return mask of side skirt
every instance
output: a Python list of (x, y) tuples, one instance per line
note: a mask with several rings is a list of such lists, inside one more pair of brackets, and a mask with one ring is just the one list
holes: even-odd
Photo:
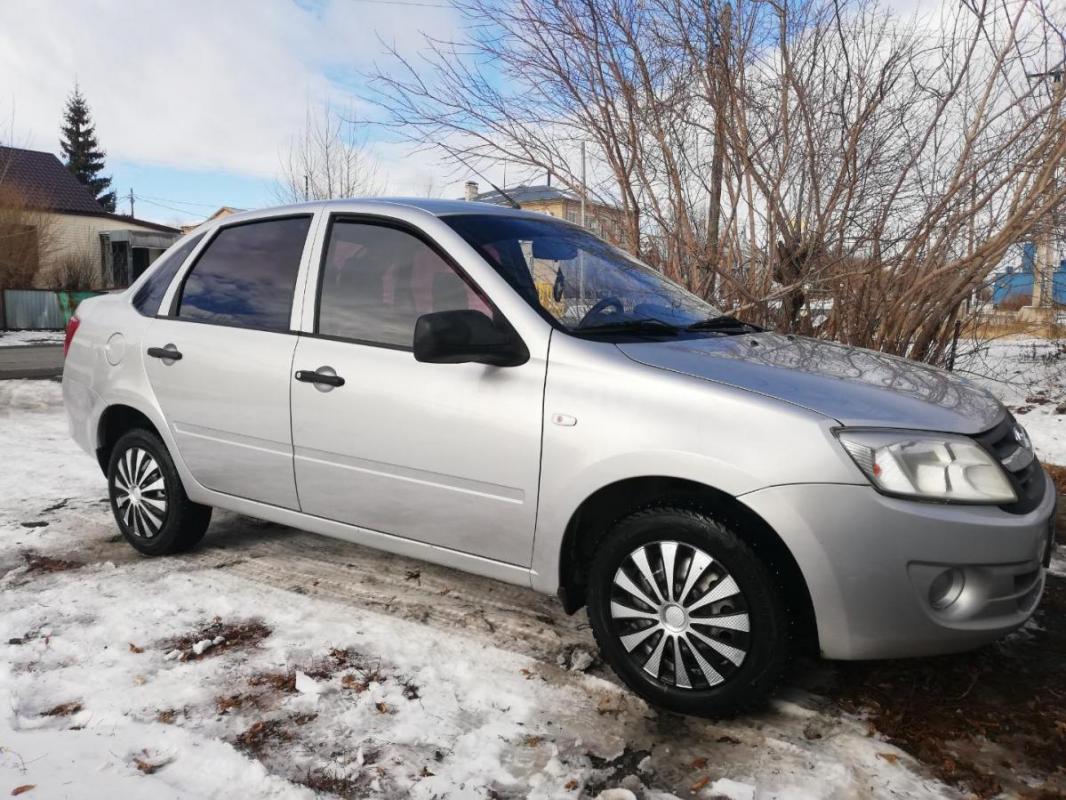
[(446, 548), (323, 518), (284, 508), (208, 490), (200, 485), (189, 496), (196, 502), (252, 517), (411, 558), (429, 562), (525, 587), (531, 587), (535, 573), (530, 569)]

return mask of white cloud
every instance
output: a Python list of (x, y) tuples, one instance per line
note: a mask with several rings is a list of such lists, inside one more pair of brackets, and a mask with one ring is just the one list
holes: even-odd
[(378, 36), (408, 52), (420, 46), (422, 29), (447, 37), (457, 24), (452, 10), (341, 0), (301, 6), (287, 0), (164, 3), (99, 0), (95, 3), (42, 0), (0, 3), (0, 109), (5, 117), (13, 113), (14, 138), (27, 146), (56, 151), (60, 121), (66, 97), (77, 79), (91, 106), (100, 140), (112, 158), (183, 168), (203, 168), (270, 177), (277, 172), (280, 153), (291, 135), (302, 127), (307, 100), (352, 102), (341, 80), (382, 54)]

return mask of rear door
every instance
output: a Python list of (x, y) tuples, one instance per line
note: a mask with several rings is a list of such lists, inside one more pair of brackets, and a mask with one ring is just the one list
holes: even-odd
[(293, 304), (302, 262), (308, 249), (312, 214), (261, 219), (222, 227), (205, 246), (171, 295), (170, 315), (152, 320), (144, 341), (144, 363), (150, 381), (184, 462), (199, 483), (213, 490), (282, 507), (299, 509), (294, 480), (289, 405), (289, 376), (298, 336), (292, 332)]
[(433, 364), (416, 362), (412, 350), (414, 323), (422, 313), (463, 309), (500, 313), (444, 252), (416, 230), (383, 221), (337, 218), (330, 224), (319, 280), (315, 331), (300, 338), (293, 367), (295, 371), (325, 372), (344, 380), (340, 386), (292, 381), (292, 421), (297, 482), (303, 512), (520, 566), (529, 566), (536, 510), (539, 473), (542, 402), (546, 361), (535, 353), (525, 365), (496, 368), (481, 364)]

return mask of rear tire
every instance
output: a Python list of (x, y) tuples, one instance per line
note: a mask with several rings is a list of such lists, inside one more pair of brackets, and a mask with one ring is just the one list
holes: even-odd
[(163, 442), (151, 431), (136, 429), (123, 435), (112, 449), (107, 470), (110, 504), (119, 528), (127, 542), (142, 554), (156, 556), (188, 551), (202, 539), (210, 522), (212, 509), (189, 500), (172, 459)]
[(638, 511), (615, 524), (597, 551), (590, 571), (588, 613), (591, 625), (606, 662), (631, 689), (654, 705), (681, 713), (717, 717), (732, 715), (761, 704), (777, 685), (787, 660), (789, 623), (779, 591), (767, 567), (730, 527), (706, 513), (681, 507), (665, 506)]

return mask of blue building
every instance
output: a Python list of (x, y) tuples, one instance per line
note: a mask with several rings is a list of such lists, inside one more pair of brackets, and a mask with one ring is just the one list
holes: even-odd
[[(993, 284), (993, 305), (997, 307), (1009, 299), (1023, 296), (1029, 301), (1033, 294), (1035, 258), (1035, 243), (1026, 243), (1023, 248), (1022, 262), (1020, 268), (1008, 267), (1006, 272), (996, 277)], [(1052, 277), (1052, 296), (1055, 303), (1066, 305), (1066, 258), (1060, 262)]]

